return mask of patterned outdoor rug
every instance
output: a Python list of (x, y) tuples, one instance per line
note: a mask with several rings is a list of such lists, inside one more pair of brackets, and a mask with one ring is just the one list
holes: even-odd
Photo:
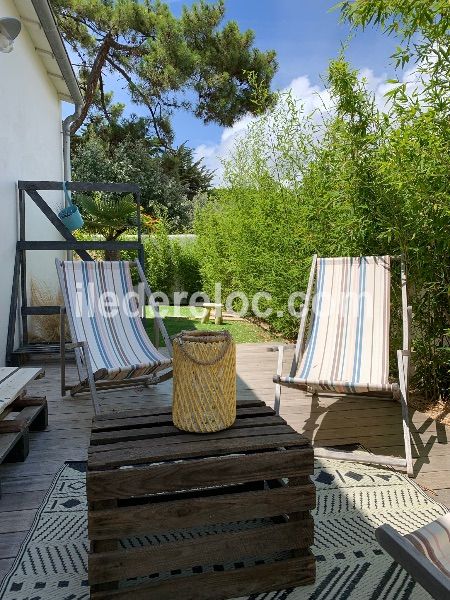
[[(317, 580), (315, 585), (254, 596), (247, 600), (423, 600), (431, 598), (418, 586), (378, 546), (374, 537), (374, 529), (381, 523), (388, 522), (404, 533), (417, 528), (444, 513), (448, 510), (428, 497), (415, 483), (399, 473), (373, 466), (329, 460), (316, 461), (315, 478), (317, 489), (317, 508), (314, 512), (315, 526), (315, 544), (313, 550), (317, 558)], [(31, 529), (10, 572), (0, 587), (0, 599), (5, 600), (89, 600), (89, 590), (87, 579), (87, 509), (85, 491), (85, 463), (71, 463), (65, 465), (55, 478), (37, 514)], [(246, 528), (255, 526), (255, 522), (245, 522), (237, 526)], [(133, 540), (126, 544), (134, 547)], [(151, 543), (157, 543), (150, 538), (146, 539)]]

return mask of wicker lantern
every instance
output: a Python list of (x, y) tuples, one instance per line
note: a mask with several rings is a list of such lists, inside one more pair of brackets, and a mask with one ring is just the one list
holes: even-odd
[(180, 429), (191, 432), (206, 433), (222, 430), (232, 425), (236, 417), (236, 356), (235, 345), (230, 334), (225, 331), (216, 332), (204, 331), (183, 331), (173, 339), (173, 423)]

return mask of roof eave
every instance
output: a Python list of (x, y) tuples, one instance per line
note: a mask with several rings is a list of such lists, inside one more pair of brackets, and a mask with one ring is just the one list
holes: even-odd
[(81, 104), (83, 100), (82, 96), (73, 68), (58, 27), (55, 15), (50, 5), (48, 0), (31, 0), (31, 3), (38, 18), (43, 31), (48, 41), (53, 57), (57, 64), (60, 73), (48, 73), (52, 77), (61, 77), (64, 81), (67, 87), (68, 94), (59, 92), (59, 95), (62, 100), (76, 104)]

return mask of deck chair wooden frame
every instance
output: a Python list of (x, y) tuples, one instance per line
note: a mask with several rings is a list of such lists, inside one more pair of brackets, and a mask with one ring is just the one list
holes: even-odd
[[(139, 261), (137, 260), (130, 263), (135, 265), (144, 288), (145, 298), (145, 306), (149, 305), (153, 309), (156, 346), (147, 338), (148, 343), (158, 351), (159, 345), (159, 334), (162, 334), (169, 357), (165, 363), (152, 369), (150, 373), (140, 376), (112, 380), (104, 373), (105, 369), (93, 371), (90, 349), (87, 340), (81, 339), (77, 332), (69, 301), (68, 294), (65, 284), (65, 275), (63, 269), (63, 261), (57, 258), (55, 262), (64, 302), (60, 312), (60, 354), (61, 394), (63, 398), (68, 390), (71, 396), (83, 393), (90, 392), (90, 393), (96, 415), (100, 413), (100, 405), (98, 391), (116, 389), (141, 385), (155, 385), (171, 378), (173, 374), (171, 366), (172, 344), (159, 311), (159, 307), (154, 300), (152, 292)], [(66, 384), (66, 350), (74, 350), (79, 382)], [(65, 329), (66, 315), (72, 342), (66, 343), (66, 333)]]
[(402, 535), (391, 526), (386, 523), (376, 529), (375, 534), (377, 540), (382, 548), (400, 565), (409, 573), (414, 580), (418, 583), (436, 600), (448, 600), (450, 597), (450, 578), (440, 569), (426, 556), (415, 547), (408, 538)]
[[(405, 459), (401, 458), (357, 452), (350, 453), (315, 447), (315, 456), (321, 458), (327, 458), (385, 465), (406, 470), (409, 476), (413, 476), (413, 464), (412, 460), (410, 426), (408, 407), (408, 394), (410, 363), (410, 329), (412, 310), (408, 304), (406, 272), (403, 257), (390, 257), (391, 260), (400, 259), (402, 305), (403, 347), (397, 351), (397, 359), (399, 374), (398, 384), (393, 384), (392, 391), (368, 392), (370, 393), (356, 392), (355, 395), (380, 396), (389, 396), (399, 398), (401, 403), (405, 453)], [(316, 283), (318, 256), (314, 254), (310, 272), (307, 289), (300, 319), (300, 324), (293, 358), (290, 371), (289, 378), (294, 378), (301, 362), (306, 349), (307, 339), (307, 328), (314, 288)], [(313, 398), (317, 398), (321, 390), (311, 385), (304, 385), (293, 382), (283, 381), (282, 371), (285, 346), (279, 346), (277, 372), (273, 379), (275, 386), (275, 409), (278, 415), (280, 409), (281, 393), (282, 386), (294, 388), (313, 392)], [(330, 393), (323, 390), (322, 393)]]

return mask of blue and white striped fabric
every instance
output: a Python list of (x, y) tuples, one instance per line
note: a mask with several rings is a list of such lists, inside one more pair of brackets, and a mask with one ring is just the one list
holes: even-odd
[(389, 383), (390, 266), (390, 256), (375, 257), (337, 258), (319, 258), (317, 262), (316, 291), (312, 309), (313, 314), (309, 337), (295, 377), (282, 377), (280, 382), (306, 385), (316, 389), (341, 393), (382, 392), (393, 391), (393, 385)]
[(60, 283), (71, 328), (73, 342), (87, 341), (95, 379), (119, 380), (146, 375), (171, 365), (171, 359), (161, 354), (154, 346), (148, 337), (140, 317), (137, 300), (132, 284), (129, 263), (125, 261), (98, 261), (65, 261), (60, 263), (62, 275)]

